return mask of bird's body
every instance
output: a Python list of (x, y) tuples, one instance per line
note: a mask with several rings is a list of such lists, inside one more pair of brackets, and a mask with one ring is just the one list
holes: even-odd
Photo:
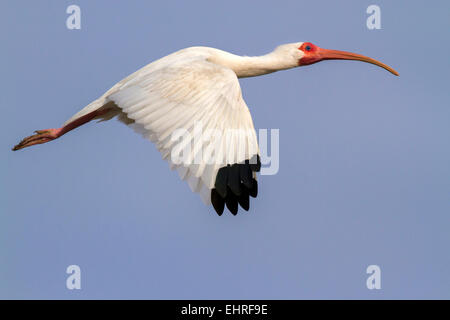
[[(93, 119), (108, 120), (116, 117), (153, 142), (172, 168), (176, 168), (182, 179), (186, 180), (193, 191), (199, 192), (203, 201), (207, 204), (212, 203), (217, 213), (221, 216), (225, 204), (233, 214), (237, 213), (239, 203), (245, 210), (249, 210), (249, 196), (257, 197), (256, 173), (260, 167), (258, 144), (252, 119), (248, 108), (242, 96), (238, 78), (257, 76), (302, 65), (302, 58), (307, 65), (328, 58), (319, 56), (314, 59), (306, 49), (314, 48), (318, 56), (320, 48), (308, 43), (299, 42), (280, 46), (267, 55), (255, 57), (243, 57), (220, 50), (206, 47), (192, 47), (175, 52), (151, 63), (119, 82), (100, 97), (75, 114), (59, 129), (38, 130), (35, 135), (26, 138), (12, 150), (17, 150), (33, 145), (48, 142)], [(389, 67), (369, 58), (357, 55), (350, 57), (333, 57), (329, 59), (344, 59), (361, 60), (379, 65), (393, 72)], [(334, 54), (343, 52), (333, 51)]]

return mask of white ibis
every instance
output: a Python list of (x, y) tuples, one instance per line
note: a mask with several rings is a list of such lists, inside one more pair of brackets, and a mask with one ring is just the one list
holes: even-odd
[[(94, 119), (107, 120), (117, 117), (119, 121), (132, 127), (146, 138), (155, 143), (158, 149), (173, 168), (177, 169), (182, 179), (187, 180), (193, 192), (199, 192), (203, 201), (207, 204), (212, 204), (218, 214), (222, 215), (225, 205), (235, 216), (239, 205), (245, 210), (249, 210), (249, 196), (257, 197), (257, 187), (256, 174), (261, 166), (257, 141), (252, 119), (248, 108), (242, 96), (238, 78), (258, 76), (281, 70), (308, 65), (324, 60), (335, 59), (363, 61), (379, 66), (398, 76), (397, 72), (388, 66), (376, 60), (362, 55), (342, 51), (323, 49), (309, 42), (299, 42), (279, 46), (269, 54), (254, 57), (240, 56), (216, 49), (205, 47), (192, 47), (178, 51), (151, 63), (119, 82), (104, 94), (77, 113), (59, 128), (36, 131), (34, 135), (25, 138), (12, 149), (17, 150), (34, 145), (49, 142)], [(203, 124), (203, 130), (211, 129), (220, 133), (216, 140), (200, 139), (199, 147), (194, 147), (187, 156), (190, 161), (176, 161), (172, 158), (174, 149), (178, 144), (172, 136), (177, 129), (185, 129), (188, 134), (185, 145), (189, 144), (198, 138), (194, 126), (199, 122)], [(215, 155), (214, 161), (196, 157), (199, 150), (213, 146), (216, 148), (209, 153)], [(228, 134), (228, 131), (237, 129), (247, 133), (244, 135)]]

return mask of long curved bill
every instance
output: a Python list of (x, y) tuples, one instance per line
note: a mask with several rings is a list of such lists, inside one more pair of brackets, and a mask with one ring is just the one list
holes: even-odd
[(378, 66), (388, 71), (397, 76), (400, 74), (392, 68), (387, 65), (369, 57), (364, 56), (359, 54), (343, 51), (326, 49), (320, 49), (321, 60), (355, 60), (370, 63)]

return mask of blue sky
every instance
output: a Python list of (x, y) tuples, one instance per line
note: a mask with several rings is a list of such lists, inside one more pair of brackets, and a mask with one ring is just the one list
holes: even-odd
[[(291, 1), (227, 2), (195, 1), (40, 1), (2, 1), (0, 5), (1, 60), (1, 105), (3, 123), (0, 132), (0, 298), (76, 299), (80, 298), (193, 299), (330, 299), (450, 298), (450, 257), (448, 252), (450, 217), (450, 118), (448, 76), (450, 70), (448, 1), (435, 1), (433, 7), (422, 1)], [(401, 74), (398, 78), (375, 66), (355, 62), (331, 61), (241, 81), (242, 92), (254, 118), (255, 128), (280, 129), (280, 169), (277, 175), (260, 177), (260, 193), (247, 214), (217, 216), (211, 208), (205, 207), (160, 157), (154, 146), (117, 121), (84, 126), (53, 142), (13, 153), (11, 147), (34, 130), (58, 126), (125, 76), (156, 59), (192, 44), (209, 46), (244, 55), (266, 54), (279, 44), (308, 40), (322, 47), (364, 53), (393, 67)], [(65, 269), (72, 264), (81, 266), (82, 290), (67, 290)], [(382, 290), (366, 289), (366, 267), (373, 264), (381, 266)], [(73, 3), (81, 7), (82, 30), (66, 29), (66, 8)], [(381, 30), (366, 29), (366, 8), (373, 3), (381, 7)]]

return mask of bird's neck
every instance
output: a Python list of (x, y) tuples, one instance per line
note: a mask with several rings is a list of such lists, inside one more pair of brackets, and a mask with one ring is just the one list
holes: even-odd
[(222, 51), (222, 52), (215, 54), (210, 58), (212, 62), (222, 65), (231, 69), (235, 72), (238, 78), (251, 77), (267, 74), (281, 70), (289, 69), (298, 66), (290, 61), (286, 61), (275, 51), (265, 55), (252, 57), (246, 56), (241, 56)]

